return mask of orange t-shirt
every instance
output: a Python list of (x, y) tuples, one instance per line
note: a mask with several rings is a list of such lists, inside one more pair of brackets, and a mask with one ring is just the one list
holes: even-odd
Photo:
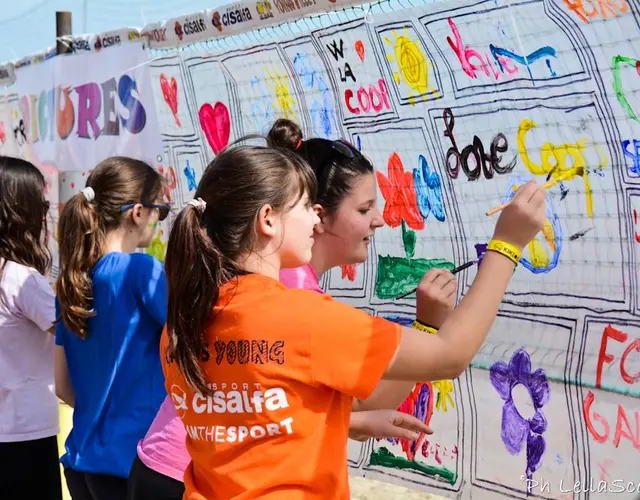
[(353, 398), (366, 399), (376, 387), (398, 346), (400, 339), (400, 326), (310, 291), (291, 289), (268, 277), (254, 274), (242, 277), (224, 286), (214, 312), (215, 316), (205, 333), (208, 352), (202, 353), (201, 364), (213, 392), (209, 398), (187, 386), (175, 362), (166, 359), (167, 332), (163, 333), (161, 349), (167, 389), (187, 430), (187, 448), (192, 460), (185, 472), (185, 500), (265, 499), (280, 500), (349, 500), (347, 445), (349, 422)]

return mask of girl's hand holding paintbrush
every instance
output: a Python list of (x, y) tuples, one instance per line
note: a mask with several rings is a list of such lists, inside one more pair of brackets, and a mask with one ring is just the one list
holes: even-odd
[(449, 271), (445, 269), (431, 269), (422, 278), (416, 290), (417, 300), (417, 307), (416, 316), (424, 323), (434, 328), (438, 329), (455, 307), (456, 303), (458, 282), (453, 274)]

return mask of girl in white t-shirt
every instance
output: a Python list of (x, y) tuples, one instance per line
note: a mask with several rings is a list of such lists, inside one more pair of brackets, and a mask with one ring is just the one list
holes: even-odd
[(54, 339), (52, 327), (55, 319), (55, 300), (53, 291), (44, 275), (49, 271), (51, 257), (46, 245), (46, 220), (48, 205), (44, 195), (45, 181), (41, 172), (30, 162), (0, 155), (0, 497), (9, 499), (34, 498), (41, 500), (62, 500), (62, 495), (56, 436), (59, 432), (58, 403), (54, 388)]

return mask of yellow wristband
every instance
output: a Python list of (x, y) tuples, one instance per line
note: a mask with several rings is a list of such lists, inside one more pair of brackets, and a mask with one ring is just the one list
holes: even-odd
[(491, 240), (487, 247), (487, 251), (491, 250), (501, 254), (508, 258), (517, 265), (520, 259), (521, 255), (521, 251), (515, 246), (506, 242), (499, 240)]
[(437, 330), (435, 328), (425, 325), (417, 320), (413, 322), (412, 328), (413, 328), (418, 330), (424, 332), (431, 334), (437, 334)]

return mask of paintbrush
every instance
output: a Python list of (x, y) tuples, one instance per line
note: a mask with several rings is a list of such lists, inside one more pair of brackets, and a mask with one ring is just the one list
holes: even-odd
[[(584, 168), (580, 167), (574, 171), (572, 170), (567, 172), (548, 182), (543, 185), (543, 189), (548, 189), (554, 186), (560, 182), (570, 177), (575, 176), (580, 176), (584, 175)], [(509, 205), (510, 201), (487, 211), (486, 216), (492, 215), (502, 210)]]
[[(468, 268), (477, 263), (480, 259), (481, 258), (478, 258), (474, 260), (461, 265), (455, 268), (450, 272), (455, 275), (456, 274), (463, 270)], [(395, 301), (406, 297), (416, 292), (418, 288), (414, 288), (414, 289), (400, 296), (396, 297)]]

